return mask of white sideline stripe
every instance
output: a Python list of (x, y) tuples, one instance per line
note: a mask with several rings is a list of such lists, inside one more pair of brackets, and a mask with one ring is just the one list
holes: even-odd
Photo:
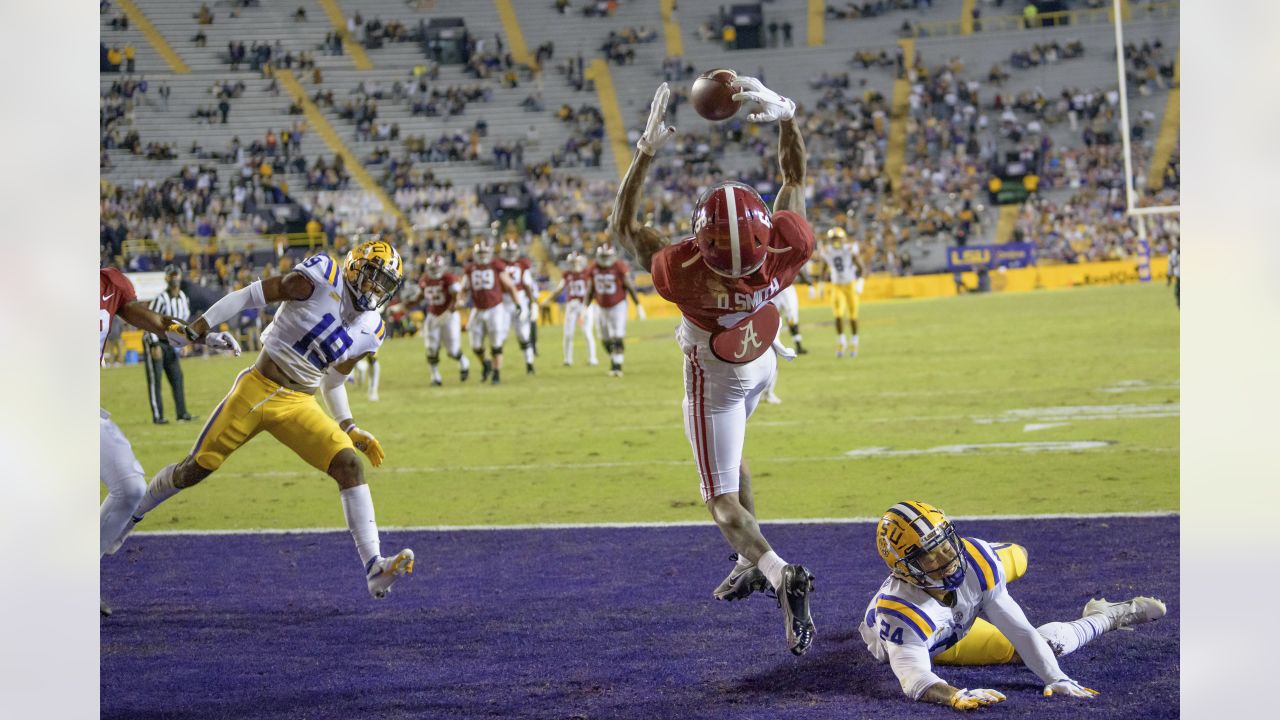
[[(667, 521), (580, 523), (553, 523), (496, 525), (382, 526), (380, 531), (409, 532), (448, 532), (471, 531), (606, 529), (696, 527), (716, 527), (711, 520), (699, 521)], [(1138, 512), (965, 515), (950, 516), (952, 520), (972, 521), (1144, 518), (1179, 517), (1179, 511), (1142, 511)], [(303, 528), (283, 529), (267, 528), (241, 529), (136, 531), (138, 536), (209, 536), (319, 534), (349, 532), (345, 527), (327, 528)], [(880, 517), (849, 517), (845, 518), (809, 518), (760, 520), (761, 525), (797, 524), (804, 525), (877, 523)]]

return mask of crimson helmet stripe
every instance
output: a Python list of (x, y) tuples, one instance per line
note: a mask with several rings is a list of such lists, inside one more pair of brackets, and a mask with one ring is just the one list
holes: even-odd
[(728, 221), (728, 226), (730, 238), (730, 246), (733, 276), (738, 278), (742, 273), (738, 217), (735, 188), (730, 186), (724, 188), (727, 203)]

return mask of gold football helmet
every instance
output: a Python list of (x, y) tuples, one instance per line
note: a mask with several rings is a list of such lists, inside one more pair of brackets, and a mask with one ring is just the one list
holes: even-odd
[(847, 238), (847, 233), (842, 227), (836, 226), (828, 230), (826, 234), (826, 240), (837, 243), (843, 243)]
[(345, 284), (352, 296), (354, 305), (359, 311), (376, 311), (397, 293), (403, 281), (403, 262), (398, 252), (389, 242), (377, 239), (364, 242), (352, 248), (347, 254), (343, 268)]
[(950, 521), (942, 510), (923, 502), (915, 501), (902, 501), (889, 508), (878, 522), (876, 534), (876, 550), (895, 577), (922, 588), (952, 590), (959, 587), (964, 578), (965, 569), (961, 541)]

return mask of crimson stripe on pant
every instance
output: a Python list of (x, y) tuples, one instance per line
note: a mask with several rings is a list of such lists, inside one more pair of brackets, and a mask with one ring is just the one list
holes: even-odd
[(694, 373), (693, 391), (694, 395), (692, 406), (694, 414), (695, 455), (698, 462), (705, 496), (712, 497), (715, 488), (711, 465), (707, 439), (705, 400), (705, 376), (697, 357), (697, 349), (695, 349), (691, 361)]

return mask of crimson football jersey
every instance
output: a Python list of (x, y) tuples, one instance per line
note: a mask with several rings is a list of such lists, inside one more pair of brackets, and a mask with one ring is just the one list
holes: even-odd
[(451, 273), (445, 273), (440, 279), (434, 279), (424, 274), (419, 281), (419, 285), (422, 289), (428, 305), (428, 310), (431, 315), (438, 316), (444, 314), (446, 308), (453, 304), (459, 285), (459, 279)]
[(793, 283), (796, 276), (809, 260), (814, 250), (814, 239), (811, 227), (801, 216), (789, 211), (779, 211), (772, 215), (773, 228), (768, 256), (760, 269), (750, 275), (739, 278), (728, 278), (714, 272), (701, 260), (695, 238), (691, 237), (663, 248), (652, 257), (652, 275), (655, 289), (660, 296), (677, 305), (684, 316), (696, 326), (710, 332), (721, 330), (717, 318), (730, 314), (753, 311)]
[(132, 284), (124, 274), (115, 268), (102, 268), (100, 272), (100, 360), (105, 347), (105, 341), (109, 333), (112, 321), (122, 307), (136, 300), (136, 292)]
[(588, 276), (594, 287), (595, 300), (602, 309), (612, 307), (625, 300), (625, 279), (628, 273), (628, 266), (623, 260), (617, 260), (613, 265), (603, 268), (594, 263), (587, 272)]
[(566, 295), (566, 302), (572, 302), (576, 301), (585, 302), (588, 292), (589, 273), (586, 271), (579, 272), (570, 270), (563, 273), (563, 278)]
[(497, 265), (506, 275), (518, 292), (525, 292), (523, 283), (525, 271), (531, 270), (532, 265), (531, 261), (527, 258), (521, 257), (513, 262), (509, 262), (499, 259), (494, 261)]
[(484, 265), (469, 264), (465, 267), (464, 272), (469, 282), (473, 306), (479, 310), (489, 309), (502, 303), (504, 292), (503, 288), (498, 278), (504, 267), (500, 260), (495, 259)]

